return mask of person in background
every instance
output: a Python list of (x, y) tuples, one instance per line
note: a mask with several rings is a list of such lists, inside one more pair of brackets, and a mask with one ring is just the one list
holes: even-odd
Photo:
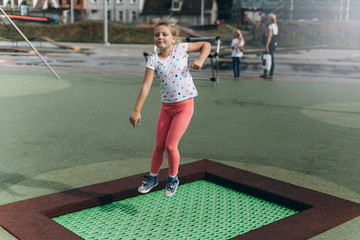
[(232, 62), (234, 74), (234, 79), (236, 80), (240, 80), (240, 76), (241, 66), (240, 68), (241, 59), (243, 55), (244, 47), (245, 43), (244, 39), (240, 30), (236, 30), (234, 31), (233, 32), (233, 39), (231, 44), (232, 52)]
[(276, 42), (276, 38), (278, 34), (278, 27), (277, 22), (276, 15), (272, 13), (271, 12), (268, 16), (268, 20), (269, 26), (268, 24), (266, 43), (265, 47), (265, 51), (271, 55), (271, 65), (269, 73), (266, 69), (264, 69), (264, 73), (260, 77), (267, 79), (272, 79), (274, 71), (275, 66), (274, 59), (274, 53), (276, 50), (277, 43)]

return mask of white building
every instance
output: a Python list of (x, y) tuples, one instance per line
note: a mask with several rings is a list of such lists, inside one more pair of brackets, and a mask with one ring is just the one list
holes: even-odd
[[(138, 23), (139, 18), (139, 14), (140, 0), (107, 0), (107, 10), (108, 20), (125, 24)], [(87, 0), (86, 9), (86, 20), (102, 20), (104, 15), (103, 5), (105, 0)]]

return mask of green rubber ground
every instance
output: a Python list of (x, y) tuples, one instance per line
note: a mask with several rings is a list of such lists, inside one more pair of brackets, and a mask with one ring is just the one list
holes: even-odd
[(200, 180), (179, 186), (176, 194), (170, 198), (164, 196), (161, 190), (115, 202), (105, 205), (87, 209), (53, 218), (55, 221), (86, 240), (114, 239), (228, 239), (295, 214), (299, 211), (242, 193), (205, 180)]
[[(57, 82), (48, 71), (39, 72), (37, 68), (9, 70), (8, 66), (1, 70), (0, 87), (1, 112), (0, 119), (1, 172), (0, 203), (4, 204), (121, 178), (148, 171), (155, 138), (155, 127), (160, 106), (158, 82), (154, 83), (143, 109), (141, 126), (134, 129), (129, 123), (128, 118), (133, 108), (143, 80), (143, 71), (137, 75), (109, 74), (93, 71), (85, 73), (60, 72), (62, 80)], [(360, 203), (360, 152), (360, 104), (359, 99), (360, 85), (357, 79), (277, 75), (272, 82), (260, 80), (257, 75), (242, 75), (242, 81), (234, 81), (221, 73), (221, 83), (215, 88), (209, 81), (195, 80), (199, 95), (195, 100), (195, 112), (189, 128), (180, 143), (181, 164), (206, 158), (276, 179)], [(360, 221), (359, 217), (312, 238), (318, 240), (359, 240)], [(0, 239), (16, 239), (0, 227)], [(338, 59), (338, 54), (332, 54)]]

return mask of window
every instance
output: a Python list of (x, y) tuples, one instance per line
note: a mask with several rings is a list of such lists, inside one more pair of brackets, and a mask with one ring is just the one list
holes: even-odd
[(182, 1), (180, 0), (172, 0), (172, 10), (175, 11), (180, 11), (181, 9)]
[(179, 9), (180, 7), (179, 1), (174, 1), (173, 6), (174, 9)]
[(122, 22), (123, 22), (123, 11), (119, 11), (119, 21)]
[(137, 19), (137, 15), (136, 11), (132, 11), (132, 21), (136, 21)]
[(91, 14), (90, 19), (93, 20), (98, 20), (98, 11), (96, 10), (91, 10)]
[(130, 4), (136, 4), (136, 0), (130, 0)]
[(116, 0), (116, 3), (119, 4), (123, 4), (123, 0)]

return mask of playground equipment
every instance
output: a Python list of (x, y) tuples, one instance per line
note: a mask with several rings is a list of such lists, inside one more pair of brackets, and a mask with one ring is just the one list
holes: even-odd
[(2, 13), (6, 18), (14, 27), (28, 44), (35, 52), (43, 62), (54, 75), (58, 80), (62, 79), (60, 77), (47, 62), (37, 50), (27, 38), (16, 25), (6, 13), (0, 6), (0, 10)]
[[(214, 52), (213, 49), (209, 55), (209, 56), (211, 63), (212, 76), (209, 81), (212, 81), (214, 85), (215, 86), (219, 84), (219, 56), (221, 44), (221, 40), (219, 36), (216, 37), (190, 37), (186, 38), (187, 43), (188, 42), (194, 42), (205, 41), (211, 43), (211, 44), (216, 46)], [(191, 54), (190, 56), (189, 54), (189, 58), (193, 58), (195, 56)], [(205, 79), (203, 78), (195, 78), (198, 79)]]

